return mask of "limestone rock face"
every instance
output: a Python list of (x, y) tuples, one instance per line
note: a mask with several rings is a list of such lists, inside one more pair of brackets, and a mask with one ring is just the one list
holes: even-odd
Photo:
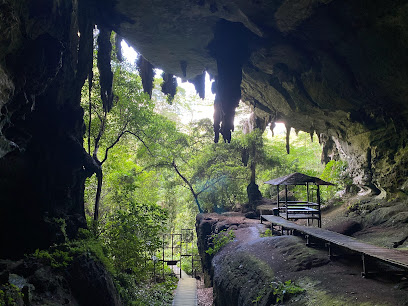
[[(23, 292), (27, 292), (26, 293), (22, 302), (15, 305), (104, 305), (108, 306), (117, 305), (123, 305), (114, 284), (112, 277), (106, 270), (102, 263), (88, 253), (76, 254), (71, 262), (66, 262), (68, 268), (64, 269), (51, 267), (49, 261), (31, 256), (19, 261), (0, 260), (0, 267), (2, 272), (0, 275), (0, 287), (9, 282)], [(18, 297), (21, 299), (21, 293)]]
[[(83, 206), (83, 191), (86, 173), (82, 134), (83, 111), (80, 105), (80, 91), (86, 75), (86, 59), (84, 41), (88, 29), (92, 42), (92, 29), (84, 21), (86, 13), (80, 14), (77, 1), (41, 1), (35, 4), (21, 0), (1, 1), (0, 8), (0, 145), (0, 257), (7, 256), (15, 257), (39, 247), (45, 247), (52, 243), (60, 242), (75, 235), (78, 228), (86, 225)], [(61, 226), (66, 226), (67, 238), (61, 232)], [(82, 41), (78, 35), (79, 31), (83, 32)]]
[[(287, 125), (300, 130), (326, 135), (330, 150), (349, 162), (350, 173), (357, 185), (375, 193), (382, 191), (394, 192), (404, 183), (407, 159), (404, 150), (406, 144), (407, 122), (408, 40), (408, 5), (403, 1), (355, 1), (325, 0), (301, 1), (296, 0), (258, 1), (187, 0), (174, 2), (162, 1), (142, 1), (119, 0), (116, 7), (118, 11), (128, 17), (128, 21), (120, 24), (118, 31), (155, 66), (186, 79), (192, 79), (205, 69), (217, 79), (220, 67), (212, 48), (217, 27), (220, 22), (240, 23), (248, 32), (248, 37), (242, 41), (241, 49), (248, 48), (250, 53), (243, 63), (241, 90), (243, 102), (253, 105), (258, 116), (271, 122), (282, 121)], [(239, 52), (239, 48), (231, 46), (231, 54)]]

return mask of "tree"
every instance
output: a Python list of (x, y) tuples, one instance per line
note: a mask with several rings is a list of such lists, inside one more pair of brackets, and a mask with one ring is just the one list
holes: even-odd
[(158, 139), (155, 143), (148, 147), (140, 148), (139, 152), (139, 156), (151, 160), (146, 167), (163, 168), (172, 169), (182, 181), (191, 193), (200, 213), (204, 211), (203, 210), (198, 199), (199, 195), (209, 188), (209, 186), (205, 186), (197, 191), (193, 183), (186, 174), (189, 170), (189, 164), (193, 157), (197, 152), (202, 144), (209, 135), (201, 135), (201, 137), (196, 138), (198, 135), (197, 129), (193, 134), (189, 135), (179, 131), (175, 123), (169, 120), (162, 119), (163, 129), (166, 132), (162, 134), (160, 142)]
[[(94, 59), (94, 64), (93, 71), (83, 89), (82, 102), (85, 111), (84, 118), (87, 129), (86, 141), (88, 153), (92, 158), (97, 179), (97, 189), (95, 197), (94, 222), (99, 219), (99, 206), (103, 181), (103, 165), (108, 158), (110, 150), (123, 138), (130, 135), (136, 138), (144, 144), (143, 137), (153, 115), (153, 105), (147, 94), (143, 93), (140, 79), (135, 73), (130, 72), (135, 67), (130, 67), (123, 63), (120, 63), (113, 57), (109, 53), (113, 66), (112, 84), (113, 88), (112, 93), (107, 93), (102, 85), (106, 80), (102, 81), (101, 69), (102, 65)], [(106, 102), (109, 98), (113, 101)]]

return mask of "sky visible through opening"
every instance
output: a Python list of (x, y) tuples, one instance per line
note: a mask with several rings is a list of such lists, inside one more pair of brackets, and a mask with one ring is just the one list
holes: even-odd
[[(214, 109), (213, 104), (209, 105), (205, 105), (206, 103), (201, 104), (203, 105), (196, 105), (194, 108), (194, 120), (197, 120), (207, 118), (213, 120), (213, 115)], [(138, 55), (136, 51), (123, 40), (122, 41), (121, 46), (123, 55), (127, 62), (134, 64), (136, 60)], [(206, 73), (205, 82), (205, 94), (206, 100), (214, 101), (215, 95), (211, 92), (212, 81), (211, 81), (208, 73)], [(186, 91), (187, 96), (196, 94), (195, 88), (193, 84), (188, 82), (182, 82), (181, 78), (177, 78), (178, 86), (182, 88)], [(276, 123), (274, 130), (274, 134), (286, 134), (286, 129), (284, 123)], [(191, 114), (187, 114), (181, 118), (183, 123), (188, 123), (191, 119)], [(236, 126), (239, 121), (244, 118), (236, 116), (234, 123)], [(163, 71), (159, 69), (155, 69), (156, 76), (159, 76)], [(240, 104), (243, 103), (241, 100)]]

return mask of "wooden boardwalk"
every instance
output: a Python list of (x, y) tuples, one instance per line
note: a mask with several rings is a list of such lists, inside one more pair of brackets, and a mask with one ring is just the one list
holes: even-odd
[(173, 301), (172, 305), (175, 306), (196, 306), (197, 304), (197, 292), (196, 279), (189, 276), (183, 271), (181, 273), (181, 277), (179, 281)]
[(393, 249), (389, 249), (368, 244), (351, 237), (327, 230), (319, 228), (302, 226), (273, 215), (261, 215), (261, 222), (264, 220), (268, 221), (272, 224), (278, 225), (285, 229), (293, 230), (318, 239), (361, 254), (362, 256), (364, 273), (366, 272), (365, 261), (364, 257), (367, 256), (374, 258), (392, 265), (404, 269), (408, 269), (408, 252), (401, 251)]

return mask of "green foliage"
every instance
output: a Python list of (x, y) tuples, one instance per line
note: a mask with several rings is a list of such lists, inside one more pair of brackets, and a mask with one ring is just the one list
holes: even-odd
[(267, 292), (267, 287), (266, 289), (265, 287), (260, 290), (255, 298), (255, 299), (252, 300), (252, 303), (256, 305), (261, 302)]
[(214, 234), (212, 234), (210, 238), (212, 241), (213, 247), (209, 247), (205, 252), (210, 255), (214, 255), (215, 254), (223, 248), (227, 244), (235, 239), (235, 234), (232, 230), (226, 231), (228, 230), (223, 230), (218, 233)]
[(273, 293), (276, 297), (276, 303), (280, 303), (283, 302), (289, 298), (293, 296), (303, 292), (305, 290), (295, 284), (290, 280), (287, 281), (283, 282), (280, 281), (276, 282), (272, 282), (270, 285), (271, 288), (273, 288)]
[(101, 236), (108, 251), (109, 256), (113, 259), (114, 266), (119, 271), (123, 271), (127, 269), (131, 269), (140, 275), (144, 275), (145, 266), (145, 262), (151, 258), (155, 252), (161, 245), (160, 234), (162, 231), (167, 217), (165, 211), (157, 205), (145, 205), (134, 202), (130, 202), (126, 208), (119, 209), (109, 216), (105, 229)]
[(74, 257), (70, 256), (68, 252), (57, 249), (53, 249), (49, 251), (45, 250), (41, 250), (37, 249), (34, 253), (33, 256), (37, 258), (54, 268), (63, 268), (67, 267), (72, 261)]
[(268, 229), (265, 230), (265, 232), (260, 234), (260, 237), (269, 237), (273, 236), (272, 230), (268, 228)]
[(23, 305), (23, 299), (24, 295), (18, 287), (14, 285), (9, 283), (6, 283), (0, 286), (0, 306), (10, 306)]
[(173, 295), (174, 288), (176, 289), (178, 280), (176, 276), (167, 277), (164, 281), (158, 283), (150, 282), (139, 283), (138, 278), (133, 275), (125, 273), (120, 273), (116, 279), (116, 285), (122, 298), (122, 302), (126, 305), (133, 305), (142, 306), (146, 305), (159, 306), (172, 305)]
[[(181, 267), (184, 272), (185, 272), (189, 275), (193, 275), (194, 271), (193, 272), (192, 258), (190, 257), (181, 257)], [(198, 249), (196, 241), (191, 241), (193, 242), (187, 243), (186, 249), (189, 250), (188, 253), (192, 253), (195, 259), (198, 255)], [(197, 269), (197, 263), (198, 262), (194, 263), (194, 269)]]
[(331, 160), (326, 164), (325, 168), (320, 177), (322, 179), (336, 184), (336, 186), (329, 186), (324, 190), (322, 190), (322, 196), (327, 199), (332, 198), (336, 192), (347, 187), (352, 184), (352, 180), (347, 173), (347, 168), (348, 166), (346, 161), (339, 161)]
[(91, 231), (87, 230), (83, 230), (79, 235), (88, 237), (89, 238), (74, 240), (67, 244), (60, 246), (74, 256), (77, 256), (82, 254), (86, 254), (90, 256), (94, 259), (102, 263), (111, 275), (115, 276), (116, 271), (111, 259), (108, 254), (106, 246), (102, 243), (100, 239), (96, 238)]
[[(273, 165), (269, 164), (269, 165), (260, 164), (259, 180), (263, 182), (271, 179), (290, 174), (294, 172), (300, 172), (312, 176), (319, 176), (325, 167), (320, 163), (321, 147), (317, 142), (311, 142), (309, 133), (301, 132), (297, 134), (293, 131), (290, 135), (290, 154), (286, 154), (286, 138), (285, 134), (279, 134), (271, 137), (264, 133), (264, 141), (265, 153), (269, 159), (274, 161)], [(266, 195), (269, 194), (274, 195), (276, 188), (273, 188), (269, 185), (260, 184), (261, 192)]]
[(63, 244), (53, 246), (46, 250), (41, 250), (37, 249), (33, 254), (25, 256), (32, 256), (38, 259), (43, 263), (57, 269), (60, 269), (68, 267), (75, 257), (83, 254), (87, 254), (96, 260), (101, 262), (113, 276), (116, 272), (111, 259), (107, 255), (107, 250), (99, 239), (95, 238), (91, 231), (86, 229), (80, 229), (78, 232), (78, 238), (80, 239), (73, 240)]
[(64, 241), (67, 241), (68, 239), (66, 232), (66, 223), (65, 219), (61, 218), (53, 218), (52, 221), (59, 226), (60, 231), (62, 234), (64, 238)]
[[(351, 181), (346, 175), (347, 163), (343, 161), (330, 161), (325, 167), (320, 161), (320, 157), (322, 149), (320, 145), (316, 142), (311, 142), (310, 138), (310, 134), (302, 132), (297, 133), (291, 131), (290, 140), (290, 154), (286, 154), (286, 143), (285, 134), (276, 135), (272, 138), (264, 135), (264, 145), (267, 156), (276, 163), (272, 166), (271, 164), (266, 168), (264, 164), (260, 164), (259, 179), (260, 182), (286, 175), (295, 172), (300, 172), (312, 176), (316, 176), (322, 179), (336, 184), (336, 186), (323, 186), (320, 188), (322, 201), (325, 202), (332, 198), (336, 192), (346, 187)], [(302, 186), (290, 187), (290, 189), (298, 199), (306, 199), (306, 188)], [(261, 192), (266, 196), (276, 196), (276, 189), (268, 185), (260, 184)]]

